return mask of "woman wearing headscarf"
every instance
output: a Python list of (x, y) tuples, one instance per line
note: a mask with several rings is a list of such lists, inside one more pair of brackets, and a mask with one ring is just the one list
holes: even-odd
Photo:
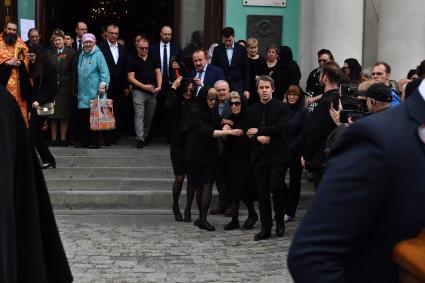
[(81, 130), (81, 136), (82, 142), (77, 146), (81, 147), (99, 148), (99, 133), (90, 130), (90, 100), (93, 100), (100, 96), (106, 95), (106, 91), (110, 81), (110, 76), (106, 61), (103, 54), (96, 45), (96, 39), (94, 35), (89, 33), (83, 35), (82, 39), (83, 47), (83, 51), (79, 56), (77, 67), (78, 73), (78, 93), (77, 97), (78, 101), (78, 109), (79, 127)]
[(186, 148), (186, 155), (188, 170), (188, 180), (196, 188), (196, 199), (200, 215), (194, 224), (200, 228), (209, 231), (214, 231), (216, 228), (207, 221), (207, 215), (211, 200), (213, 184), (216, 178), (217, 170), (218, 145), (217, 138), (229, 135), (239, 136), (243, 136), (243, 131), (239, 129), (221, 129), (221, 119), (216, 108), (217, 92), (215, 89), (205, 85), (199, 92), (196, 103), (191, 109), (189, 119), (190, 124)]

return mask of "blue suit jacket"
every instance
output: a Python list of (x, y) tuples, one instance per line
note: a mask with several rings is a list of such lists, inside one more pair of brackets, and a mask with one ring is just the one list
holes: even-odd
[(345, 131), (331, 152), (329, 163), (316, 195), (297, 231), (292, 243), (288, 258), (288, 266), (295, 282), (398, 282), (397, 268), (391, 260), (391, 254), (394, 247), (400, 240), (416, 237), (425, 226), (425, 145), (418, 135), (418, 127), (425, 123), (425, 102), (417, 90), (406, 102), (397, 107), (357, 121)]
[[(213, 86), (214, 86), (214, 83), (219, 80), (224, 80), (226, 79), (224, 74), (222, 70), (220, 68), (210, 64), (208, 64), (207, 67), (205, 74), (204, 81), (203, 80), (204, 85)], [(191, 72), (189, 77), (192, 78), (193, 78), (197, 75), (197, 71), (196, 70)]]
[(211, 64), (221, 68), (222, 69), (229, 84), (231, 89), (236, 91), (241, 94), (243, 94), (243, 91), (249, 91), (250, 76), (249, 73), (249, 63), (247, 55), (245, 48), (235, 42), (234, 49), (231, 63), (229, 66), (225, 44), (221, 42), (214, 50)]

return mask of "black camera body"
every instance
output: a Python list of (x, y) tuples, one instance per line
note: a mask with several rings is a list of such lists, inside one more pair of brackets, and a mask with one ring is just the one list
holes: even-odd
[(362, 96), (362, 92), (358, 88), (358, 84), (341, 84), (340, 89), (340, 97), (343, 110), (341, 113), (341, 122), (347, 123), (349, 116), (354, 121), (363, 117), (367, 115), (368, 111), (367, 107), (366, 100), (362, 99), (359, 99), (359, 96)]

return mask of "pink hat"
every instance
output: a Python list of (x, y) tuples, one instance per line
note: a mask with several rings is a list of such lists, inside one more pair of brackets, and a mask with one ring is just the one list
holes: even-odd
[(84, 43), (86, 41), (91, 41), (95, 43), (96, 43), (96, 39), (94, 35), (90, 33), (87, 33), (83, 35), (82, 38), (82, 42)]

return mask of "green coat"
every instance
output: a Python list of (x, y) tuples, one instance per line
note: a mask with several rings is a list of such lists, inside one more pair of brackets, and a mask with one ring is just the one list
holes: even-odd
[(50, 118), (57, 119), (69, 119), (72, 107), (72, 99), (76, 96), (77, 78), (77, 60), (78, 56), (77, 51), (69, 47), (65, 47), (60, 57), (56, 48), (53, 48), (47, 51), (47, 54), (54, 63), (56, 67), (57, 71), (57, 79), (58, 91), (54, 97), (55, 105), (55, 114)]

